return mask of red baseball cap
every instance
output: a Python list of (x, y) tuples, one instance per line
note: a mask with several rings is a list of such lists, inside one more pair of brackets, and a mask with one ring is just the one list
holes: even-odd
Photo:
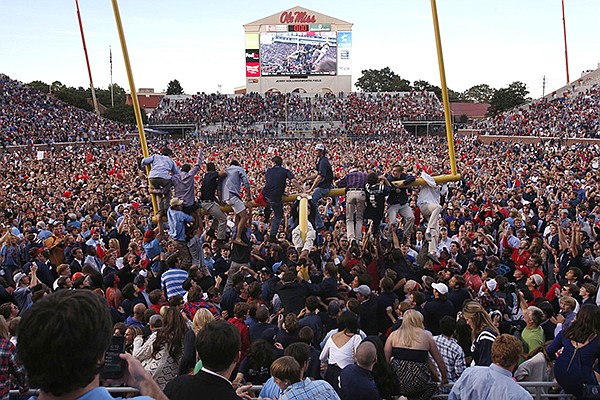
[(519, 265), (515, 266), (515, 269), (520, 271), (521, 272), (526, 276), (529, 277), (530, 275), (530, 270), (524, 265)]

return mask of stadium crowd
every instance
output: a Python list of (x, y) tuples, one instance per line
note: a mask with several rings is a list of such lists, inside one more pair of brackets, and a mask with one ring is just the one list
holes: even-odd
[[(318, 102), (328, 115), (345, 114), (354, 131), (368, 125), (369, 136), (349, 139), (334, 134), (319, 141), (249, 137), (243, 140), (216, 139), (209, 142), (168, 139), (149, 143), (152, 155), (142, 160), (136, 139), (124, 145), (94, 145), (88, 142), (38, 153), (28, 146), (1, 154), (0, 217), (0, 397), (7, 398), (9, 389), (35, 387), (54, 396), (98, 390), (98, 359), (71, 357), (62, 362), (72, 337), (82, 349), (103, 353), (111, 340), (102, 333), (123, 338), (129, 374), (125, 380), (153, 398), (261, 398), (295, 399), (430, 398), (440, 390), (453, 398), (527, 398), (531, 395), (512, 381), (558, 382), (553, 389), (584, 398), (597, 382), (600, 333), (600, 183), (598, 146), (587, 144), (568, 146), (549, 140), (534, 144), (480, 143), (476, 137), (456, 137), (456, 152), (461, 181), (439, 186), (428, 177), (450, 173), (444, 138), (412, 136), (389, 120), (385, 134), (373, 135), (376, 110), (402, 114), (401, 101), (415, 105), (427, 98), (419, 94), (323, 96), (311, 100), (270, 94), (238, 97), (204, 96), (176, 105), (188, 118), (211, 115), (250, 128), (255, 115), (281, 116), (290, 100), (302, 111)], [(304, 239), (299, 230), (299, 202), (282, 204), (284, 192), (309, 197), (309, 225)], [(3, 77), (3, 93), (11, 93), (9, 107), (29, 101), (25, 91)], [(2, 108), (2, 129), (9, 131), (20, 123)], [(53, 111), (66, 121), (77, 112), (59, 104)], [(401, 189), (390, 182), (410, 183), (423, 176), (426, 185)], [(151, 193), (158, 195), (161, 212), (152, 212)], [(54, 102), (44, 96), (32, 102), (35, 108)], [(48, 131), (43, 141), (62, 139), (61, 134)], [(327, 197), (328, 190), (344, 187), (342, 196)], [(69, 374), (68, 382), (61, 386), (54, 377)], [(222, 213), (218, 205), (229, 205), (233, 211)], [(149, 185), (143, 165), (150, 167)], [(250, 384), (263, 386), (252, 392)]]
[(121, 138), (125, 135), (126, 129), (123, 125), (97, 116), (93, 113), (66, 104), (52, 96), (42, 93), (8, 77), (0, 73), (0, 145), (27, 145), (43, 143), (68, 142), (76, 142), (90, 140), (105, 140)]
[[(0, 190), (1, 227), (1, 324), (6, 330), (2, 344), (7, 354), (14, 354), (20, 318), (51, 292), (91, 289), (106, 299), (114, 325), (113, 334), (124, 336), (127, 349), (171, 398), (186, 398), (182, 387), (193, 384), (175, 377), (201, 368), (193, 341), (214, 319), (227, 320), (239, 332), (241, 357), (234, 360), (231, 379), (236, 387), (249, 382), (263, 386), (263, 397), (292, 398), (294, 391), (322, 393), (312, 397), (353, 398), (359, 376), (370, 382), (368, 396), (428, 398), (438, 390), (432, 380), (456, 382), (468, 365), (502, 364), (492, 345), (502, 332), (519, 338), (519, 353), (525, 360), (516, 371), (517, 380), (557, 380), (564, 390), (582, 397), (583, 383), (594, 383), (592, 363), (598, 352), (599, 323), (597, 297), (600, 248), (598, 150), (592, 145), (566, 147), (554, 142), (525, 145), (481, 145), (476, 138), (459, 138), (455, 144), (462, 181), (451, 184), (440, 203), (439, 235), (430, 233), (418, 186), (405, 192), (392, 190), (388, 182), (418, 177), (423, 170), (433, 175), (449, 173), (443, 138), (402, 135), (352, 140), (334, 137), (316, 145), (311, 141), (260, 139), (218, 141), (211, 143), (168, 141), (170, 151), (158, 158), (163, 143), (151, 144), (156, 154), (149, 162), (158, 172), (170, 158), (175, 190), (167, 206), (168, 225), (153, 223), (147, 180), (138, 160), (139, 146), (134, 142), (124, 147), (75, 146), (38, 155), (26, 149), (4, 154), (0, 168), (5, 184)], [(298, 238), (298, 204), (279, 205), (281, 193), (263, 188), (283, 185), (293, 174), (295, 185), (307, 192), (318, 192), (320, 182), (347, 187), (345, 195), (333, 199), (325, 197), (311, 206), (311, 224), (305, 242)], [(236, 210), (224, 218), (212, 210), (215, 192)], [(193, 206), (178, 197), (182, 183), (186, 190), (210, 216), (197, 217)], [(584, 362), (577, 362), (577, 372), (566, 367), (575, 347), (587, 344)], [(357, 230), (358, 221), (347, 217), (349, 203), (370, 222)], [(292, 361), (294, 350), (302, 342), (311, 356)], [(16, 363), (14, 384), (27, 386), (24, 372)], [(430, 353), (439, 371), (432, 376), (425, 366)], [(533, 374), (533, 364), (546, 366), (552, 374)], [(245, 211), (240, 199), (257, 199), (255, 207)], [(396, 205), (410, 208), (410, 213), (387, 214)], [(437, 240), (434, 255), (428, 252), (430, 240)], [(280, 156), (290, 173), (281, 175)], [(278, 214), (281, 227), (271, 230)], [(222, 190), (217, 190), (216, 180), (223, 179)]]
[(183, 100), (174, 100), (167, 97), (149, 119), (154, 123), (193, 123), (203, 127), (211, 125), (225, 125), (240, 128), (250, 127), (258, 123), (267, 123), (307, 121), (340, 122), (341, 134), (367, 135), (392, 133), (402, 128), (402, 121), (422, 121), (441, 120), (443, 112), (440, 101), (430, 92), (413, 92), (403, 93), (381, 93), (317, 94), (312, 97), (290, 94), (268, 93), (262, 95), (253, 93), (238, 96), (216, 95), (195, 95)]
[(502, 113), (490, 118), (476, 122), (473, 127), (482, 130), (485, 135), (503, 135), (572, 138), (600, 138), (599, 116), (600, 112), (600, 88), (597, 84), (584, 91), (568, 93), (560, 97), (550, 99), (544, 98), (527, 105)]

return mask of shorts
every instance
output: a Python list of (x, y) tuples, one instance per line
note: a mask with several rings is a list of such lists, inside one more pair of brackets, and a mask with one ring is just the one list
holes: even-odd
[(238, 197), (233, 197), (227, 200), (226, 199), (226, 204), (231, 206), (236, 214), (239, 214), (245, 210), (246, 210), (246, 207), (242, 200)]

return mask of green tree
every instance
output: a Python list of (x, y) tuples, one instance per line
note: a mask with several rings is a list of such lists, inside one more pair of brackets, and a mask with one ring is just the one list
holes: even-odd
[[(111, 107), (111, 101), (110, 84), (107, 89), (96, 88), (96, 95), (99, 102), (100, 103), (107, 107)], [(121, 87), (117, 84), (113, 84), (114, 105), (125, 104), (126, 100), (126, 94), (125, 89)]]
[(488, 85), (486, 84), (480, 84), (472, 87), (466, 90), (463, 94), (463, 100), (476, 103), (489, 103), (491, 100), (496, 90)]
[[(133, 106), (124, 104), (119, 104), (114, 107), (108, 109), (104, 112), (103, 117), (119, 122), (127, 124), (136, 124), (135, 115), (134, 111)], [(144, 112), (141, 113), (143, 124), (147, 123), (147, 118)]]
[(49, 93), (49, 89), (50, 87), (47, 83), (37, 80), (27, 83), (27, 87), (28, 86), (39, 91), (43, 93)]
[(184, 94), (183, 88), (181, 86), (180, 82), (176, 79), (169, 82), (167, 88), (166, 94), (169, 95), (180, 95)]
[(527, 89), (525, 84), (519, 81), (514, 81), (516, 82), (511, 83), (508, 87), (515, 95), (523, 99), (523, 102), (527, 101), (526, 100), (526, 96), (530, 93)]
[(409, 91), (411, 87), (410, 85), (410, 81), (402, 78), (394, 72), (388, 67), (378, 70), (370, 69), (361, 71), (362, 75), (356, 82), (356, 87), (365, 92), (392, 92)]
[(448, 87), (448, 92), (449, 102), (459, 102), (463, 101), (463, 98), (462, 93), (455, 91), (449, 88)]
[(495, 115), (499, 113), (510, 109), (525, 103), (527, 101), (526, 97), (529, 92), (523, 82), (515, 81), (505, 88), (498, 89), (494, 94), (490, 100), (490, 107), (488, 111), (488, 115)]
[[(431, 84), (427, 81), (421, 80), (414, 81), (412, 86), (414, 90), (423, 91), (423, 90), (428, 91), (434, 92), (437, 98), (442, 102), (442, 91), (440, 87)], [(452, 89), (448, 88), (448, 96), (450, 102), (454, 102), (461, 101), (461, 94), (452, 90)]]
[(58, 92), (66, 88), (65, 84), (64, 86), (60, 81), (53, 81), (51, 85), (51, 92), (54, 93)]
[(93, 110), (93, 106), (91, 102), (91, 97), (83, 87), (75, 88), (71, 87), (67, 87), (63, 85), (55, 85), (56, 81), (52, 85), (52, 92), (56, 98), (70, 105), (89, 111)]

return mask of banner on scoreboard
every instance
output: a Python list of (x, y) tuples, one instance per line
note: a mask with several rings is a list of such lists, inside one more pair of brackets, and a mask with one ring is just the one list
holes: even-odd
[(337, 63), (338, 61), (337, 69), (338, 67), (337, 74), (338, 76), (347, 75), (352, 75), (352, 32), (337, 32)]
[(260, 71), (259, 44), (259, 33), (247, 33), (245, 39), (245, 55), (246, 73), (246, 77), (256, 77), (260, 76)]

